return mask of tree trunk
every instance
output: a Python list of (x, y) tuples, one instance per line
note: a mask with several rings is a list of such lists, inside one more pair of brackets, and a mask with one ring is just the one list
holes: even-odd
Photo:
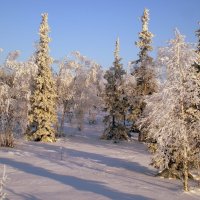
[(66, 107), (65, 102), (63, 106), (63, 111), (60, 125), (59, 136), (61, 137), (63, 135), (63, 131), (65, 118), (66, 110), (67, 110)]
[(113, 114), (112, 119), (112, 125), (114, 128), (115, 124), (115, 116)]
[(139, 142), (143, 142), (144, 141), (144, 137), (143, 133), (139, 131), (138, 136), (138, 140)]
[(141, 132), (139, 132), (138, 135), (138, 141), (141, 142)]
[(126, 124), (126, 115), (124, 113), (124, 127)]
[(189, 191), (188, 186), (188, 166), (187, 155), (187, 151), (185, 146), (184, 149), (184, 154), (183, 169), (183, 183), (184, 191), (187, 191), (185, 192)]

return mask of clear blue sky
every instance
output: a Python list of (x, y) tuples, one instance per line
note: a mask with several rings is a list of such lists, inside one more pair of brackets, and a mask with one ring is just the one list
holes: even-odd
[(50, 37), (53, 39), (50, 45), (51, 51), (51, 56), (55, 59), (59, 59), (67, 55), (72, 51), (77, 50), (88, 57), (93, 59), (104, 67), (108, 67), (112, 64), (114, 47), (117, 36), (120, 36), (120, 52), (125, 67), (128, 62), (137, 58), (138, 48), (133, 44), (138, 38), (138, 34), (141, 30), (141, 23), (139, 19), (143, 12), (144, 8), (150, 9), (150, 22), (149, 27), (151, 32), (155, 34), (153, 41), (154, 51), (151, 55), (155, 56), (158, 47), (165, 45), (166, 41), (173, 37), (173, 30), (177, 27), (186, 37), (188, 42), (197, 42), (194, 31), (199, 28), (198, 23), (200, 20), (200, 0), (0, 0), (0, 46), (4, 51), (0, 56), (0, 62), (2, 62), (8, 52), (15, 50), (20, 50), (22, 54), (19, 60), (26, 60), (35, 50), (34, 43), (39, 37), (38, 32), (41, 19), (41, 13), (46, 12), (49, 14), (49, 25), (51, 29)]

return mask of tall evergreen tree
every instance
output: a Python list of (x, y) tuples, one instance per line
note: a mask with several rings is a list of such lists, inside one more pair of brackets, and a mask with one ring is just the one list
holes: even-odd
[[(156, 81), (156, 76), (155, 71), (153, 67), (154, 66), (153, 59), (149, 54), (149, 52), (153, 50), (152, 46), (151, 46), (153, 34), (148, 30), (149, 13), (149, 9), (145, 9), (142, 18), (141, 16), (142, 26), (142, 30), (139, 34), (139, 41), (134, 44), (139, 47), (140, 51), (138, 55), (139, 59), (131, 63), (134, 65), (134, 69), (132, 73), (132, 74), (135, 78), (136, 82), (136, 88), (132, 88), (135, 90), (134, 103), (131, 107), (131, 111), (130, 119), (134, 121), (138, 119), (142, 113), (145, 107), (144, 97), (147, 95), (151, 95), (152, 93), (156, 91), (157, 86)], [(140, 131), (138, 140), (140, 141), (144, 140), (144, 135)], [(132, 129), (138, 129), (136, 128), (134, 123)]]
[(121, 63), (121, 59), (119, 55), (119, 38), (116, 42), (116, 47), (114, 53), (115, 61), (114, 59), (113, 66), (105, 73), (104, 78), (105, 78), (107, 82), (105, 86), (105, 94), (104, 98), (105, 102), (105, 111), (109, 113), (105, 117), (104, 121), (107, 126), (102, 137), (104, 139), (109, 139), (120, 140), (124, 139), (127, 140), (128, 138), (127, 131), (124, 125), (124, 117), (128, 109), (128, 104), (124, 93), (123, 86), (124, 80), (123, 76), (125, 75), (125, 72)]
[(151, 45), (153, 36), (154, 36), (148, 29), (149, 14), (149, 10), (145, 8), (144, 12), (141, 18), (142, 26), (142, 30), (139, 34), (139, 41), (134, 43), (140, 48), (139, 56), (139, 59), (135, 62), (137, 63), (141, 63), (149, 61), (150, 62), (152, 61), (152, 57), (149, 56), (149, 52), (153, 50), (153, 47)]
[(57, 119), (56, 110), (56, 94), (55, 83), (53, 79), (52, 72), (50, 66), (52, 63), (52, 59), (49, 55), (49, 49), (48, 44), (49, 46), (50, 39), (48, 35), (49, 31), (48, 20), (48, 13), (43, 13), (42, 16), (42, 20), (39, 31), (40, 39), (37, 52), (36, 53), (36, 64), (38, 67), (38, 72), (34, 81), (32, 94), (30, 100), (31, 104), (31, 108), (29, 114), (29, 124), (27, 132), (30, 139), (37, 141), (51, 142), (55, 142), (55, 131), (53, 126)]

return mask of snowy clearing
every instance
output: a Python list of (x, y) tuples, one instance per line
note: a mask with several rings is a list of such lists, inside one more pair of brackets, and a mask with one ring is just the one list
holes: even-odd
[(114, 144), (110, 141), (103, 141), (98, 139), (102, 131), (102, 125), (100, 122), (95, 125), (89, 125), (85, 126), (84, 131), (79, 133), (74, 127), (68, 128), (68, 136), (55, 143), (50, 144), (31, 142), (26, 142), (20, 139), (16, 141), (16, 147), (13, 149), (5, 148), (1, 148), (0, 153), (0, 166), (3, 170), (3, 165), (6, 165), (6, 171), (8, 178), (5, 189), (8, 199), (19, 200), (46, 200), (64, 200), (62, 199), (70, 200), (74, 199), (87, 200), (104, 200), (108, 199), (119, 200), (128, 200), (139, 199), (137, 200), (155, 199), (170, 200), (168, 199), (178, 200), (199, 199), (200, 191), (197, 190), (189, 193), (184, 193), (182, 189), (182, 185), (180, 181), (176, 180), (167, 180), (155, 176), (156, 170), (148, 165), (150, 160), (150, 154), (146, 151), (146, 147), (137, 141), (125, 142)]

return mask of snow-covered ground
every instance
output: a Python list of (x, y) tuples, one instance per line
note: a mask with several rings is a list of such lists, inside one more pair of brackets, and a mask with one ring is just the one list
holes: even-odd
[(5, 189), (8, 199), (15, 200), (106, 200), (110, 199), (115, 200), (149, 200), (153, 199), (166, 200), (185, 200), (200, 199), (200, 191), (185, 193), (182, 190), (182, 183), (178, 180), (169, 180), (155, 177), (156, 170), (149, 166), (150, 158), (150, 154), (146, 151), (146, 147), (137, 141), (125, 142), (114, 144), (110, 141), (103, 141), (98, 138), (104, 129), (100, 121), (95, 125), (85, 125), (84, 131), (79, 132), (73, 127), (67, 129), (67, 137), (53, 144), (30, 142), (26, 142), (22, 139), (16, 140), (16, 146), (14, 149), (0, 148), (0, 167), (2, 172), (3, 165), (6, 165), (6, 171), (8, 178)]

